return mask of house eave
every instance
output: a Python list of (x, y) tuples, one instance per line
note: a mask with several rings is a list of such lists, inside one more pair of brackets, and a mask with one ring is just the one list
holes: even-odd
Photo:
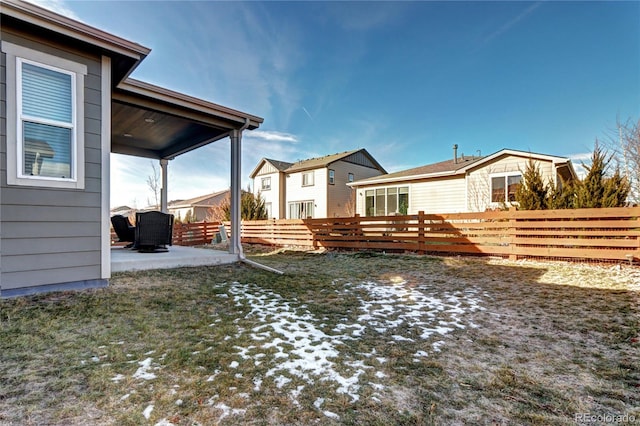
[(235, 124), (234, 128), (242, 128), (248, 119), (248, 130), (252, 130), (257, 129), (264, 120), (263, 118), (196, 98), (188, 95), (177, 92), (134, 79), (129, 78), (118, 85), (118, 88), (134, 94), (158, 101), (174, 105), (209, 115), (214, 115)]
[(466, 174), (466, 169), (459, 169), (459, 170), (417, 175), (404, 176), (388, 178), (376, 179), (347, 183), (348, 186), (353, 187), (360, 187), (400, 182), (431, 179), (454, 176)]
[(150, 53), (151, 49), (75, 20), (30, 3), (18, 0), (1, 0), (2, 14), (73, 39), (80, 41), (118, 55), (129, 58), (132, 62), (129, 73)]

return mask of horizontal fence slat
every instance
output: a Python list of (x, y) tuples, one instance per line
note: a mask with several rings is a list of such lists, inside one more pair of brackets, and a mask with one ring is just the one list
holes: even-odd
[[(241, 222), (241, 238), (243, 243), (285, 246), (322, 247), (332, 249), (376, 250), (430, 252), (443, 254), (452, 253), (522, 257), (539, 257), (612, 260), (640, 259), (640, 207), (531, 211), (509, 211), (432, 214), (415, 214), (402, 216), (329, 218), (246, 221)], [(178, 224), (174, 229), (174, 244), (193, 245), (210, 243), (219, 231), (219, 223)], [(229, 238), (230, 225), (225, 223)]]

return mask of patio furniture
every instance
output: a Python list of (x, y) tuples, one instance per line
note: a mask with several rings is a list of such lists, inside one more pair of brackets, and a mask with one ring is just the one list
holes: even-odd
[(140, 212), (136, 213), (135, 241), (135, 247), (140, 251), (147, 252), (168, 251), (167, 245), (172, 245), (172, 232), (174, 217), (173, 215), (157, 211), (151, 211), (147, 212)]
[(120, 242), (130, 242), (130, 244), (126, 245), (125, 248), (130, 248), (134, 245), (135, 237), (135, 227), (130, 223), (128, 218), (122, 215), (115, 215), (111, 217), (111, 222), (114, 230)]

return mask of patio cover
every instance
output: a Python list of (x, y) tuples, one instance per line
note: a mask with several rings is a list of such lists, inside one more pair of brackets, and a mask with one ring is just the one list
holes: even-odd
[(178, 156), (213, 142), (229, 137), (231, 141), (231, 236), (230, 253), (240, 253), (241, 148), (242, 131), (257, 129), (263, 121), (262, 118), (235, 110), (133, 79), (128, 78), (113, 88), (111, 107), (112, 111), (111, 152), (160, 160), (162, 175), (161, 210), (167, 212), (167, 169), (168, 161)]

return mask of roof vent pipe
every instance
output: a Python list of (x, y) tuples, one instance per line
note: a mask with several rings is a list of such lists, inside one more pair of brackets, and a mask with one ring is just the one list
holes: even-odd
[(458, 146), (459, 145), (455, 144), (453, 146), (453, 158), (454, 164), (456, 164), (458, 163), (457, 152)]

